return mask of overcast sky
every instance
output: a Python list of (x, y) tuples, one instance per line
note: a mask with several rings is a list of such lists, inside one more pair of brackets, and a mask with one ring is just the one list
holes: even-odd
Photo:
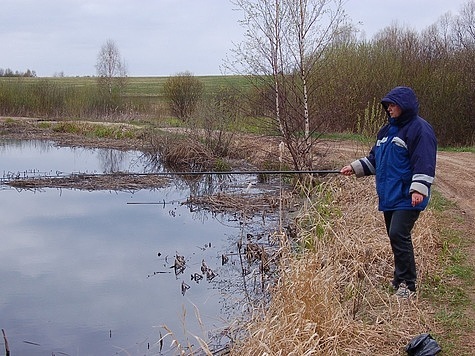
[[(0, 68), (24, 71), (28, 69), (36, 71), (38, 76), (51, 76), (61, 72), (66, 76), (95, 75), (95, 66), (100, 48), (109, 38), (116, 43), (127, 66), (129, 76), (167, 76), (188, 70), (196, 75), (222, 74), (221, 65), (235, 43), (242, 41), (243, 28), (238, 24), (242, 14), (227, 0), (0, 0)], [(399, 25), (421, 30), (437, 21), (439, 17), (449, 11), (453, 14), (459, 13), (460, 7), (469, 0), (348, 0), (344, 8), (352, 22), (361, 24), (360, 28), (369, 40), (376, 32), (397, 21)]]

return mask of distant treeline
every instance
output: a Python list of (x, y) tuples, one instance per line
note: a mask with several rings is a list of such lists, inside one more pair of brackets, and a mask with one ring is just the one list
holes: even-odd
[[(420, 101), (420, 115), (430, 122), (436, 131), (440, 146), (472, 146), (475, 142), (475, 39), (471, 42), (457, 42), (436, 26), (421, 33), (394, 26), (382, 31), (370, 41), (358, 40), (348, 37), (328, 47), (321, 56), (319, 64), (311, 75), (309, 96), (311, 121), (326, 124), (320, 126), (327, 132), (358, 132), (376, 122), (380, 124), (385, 120), (378, 101), (394, 86), (405, 85), (413, 87)], [(11, 116), (86, 118), (108, 117), (112, 119), (160, 118), (169, 117), (170, 113), (162, 89), (165, 78), (127, 78), (127, 83), (120, 91), (104, 92), (94, 78), (0, 78), (0, 115)], [(196, 78), (205, 82), (203, 100), (215, 100), (220, 91), (229, 92), (229, 86), (240, 90), (239, 110), (252, 117), (272, 116), (273, 106), (267, 104), (271, 95), (262, 88), (250, 85), (247, 77), (235, 77), (228, 83), (222, 76)], [(212, 85), (214, 80), (220, 85)]]
[(3, 69), (4, 68), (0, 68), (0, 77), (36, 77), (36, 72), (29, 69), (28, 68), (25, 72), (21, 72), (17, 70), (15, 71), (9, 68)]
[[(322, 53), (308, 81), (308, 86), (310, 121), (319, 129), (323, 127), (325, 132), (361, 132), (370, 126), (379, 126), (386, 122), (385, 113), (381, 110), (380, 99), (395, 86), (408, 86), (413, 88), (418, 96), (420, 107), (419, 114), (434, 126), (440, 146), (473, 146), (475, 142), (475, 55), (475, 36), (470, 32), (442, 20), (421, 33), (394, 25), (382, 30), (370, 41), (356, 39), (353, 35), (344, 36), (326, 48)], [(274, 110), (275, 103), (271, 87), (267, 92), (259, 93), (264, 99), (255, 106), (256, 114), (266, 116), (265, 109), (268, 113)]]
[(331, 131), (348, 131), (355, 132), (362, 121), (376, 119), (370, 116), (378, 112), (380, 99), (393, 87), (402, 85), (412, 87), (418, 96), (420, 107), (419, 114), (432, 124), (442, 145), (475, 145), (475, 120), (473, 115), (475, 108), (475, 38), (466, 46), (443, 38), (435, 29), (420, 34), (409, 30), (404, 30), (397, 27), (391, 27), (381, 32), (370, 42), (351, 41), (333, 46), (325, 54), (325, 63), (314, 75), (313, 111), (323, 119), (333, 118), (335, 124), (331, 125)]

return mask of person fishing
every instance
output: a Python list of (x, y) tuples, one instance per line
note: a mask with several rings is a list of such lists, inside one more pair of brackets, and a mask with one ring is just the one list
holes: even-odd
[(411, 233), (416, 221), (429, 202), (431, 186), (435, 177), (437, 145), (436, 137), (433, 129), (429, 123), (418, 115), (419, 105), (415, 92), (409, 87), (399, 86), (392, 89), (381, 101), (382, 105), (388, 116), (388, 123), (381, 128), (377, 135), (376, 142), (367, 156), (354, 161), (340, 169), (340, 173), (347, 176), (354, 174), (358, 177), (376, 175), (376, 188), (379, 200), (378, 209), (383, 212), (386, 230), (389, 238), (394, 258), (394, 273), (392, 284), (396, 296), (407, 298), (414, 296), (416, 291), (417, 274)]

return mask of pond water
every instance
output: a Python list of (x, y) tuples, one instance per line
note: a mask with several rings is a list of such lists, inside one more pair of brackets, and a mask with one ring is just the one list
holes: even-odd
[[(198, 346), (195, 335), (217, 346), (229, 341), (220, 333), (229, 320), (239, 314), (243, 299), (242, 285), (235, 282), (242, 279), (242, 269), (237, 256), (237, 242), (240, 237), (264, 231), (272, 226), (272, 221), (249, 220), (246, 224), (231, 216), (192, 211), (183, 203), (191, 191), (182, 184), (159, 189), (130, 192), (108, 191), (83, 191), (68, 189), (17, 190), (4, 185), (0, 189), (0, 222), (1, 230), (0, 253), (0, 328), (4, 328), (12, 355), (146, 355), (177, 354), (177, 349), (171, 346), (173, 338), (185, 347), (187, 343)], [(148, 162), (140, 152), (123, 152), (112, 150), (56, 147), (52, 142), (0, 140), (0, 168), (4, 177), (17, 174), (32, 175), (89, 172), (107, 173), (119, 171), (147, 172)], [(176, 255), (184, 256), (186, 264), (182, 274), (173, 267)], [(215, 276), (200, 279), (190, 277), (202, 275), (203, 260)], [(256, 177), (244, 176), (241, 182), (228, 181), (236, 187), (253, 181)], [(164, 325), (175, 334), (165, 337), (162, 346), (158, 340), (167, 333)], [(223, 265), (223, 254), (230, 260)]]

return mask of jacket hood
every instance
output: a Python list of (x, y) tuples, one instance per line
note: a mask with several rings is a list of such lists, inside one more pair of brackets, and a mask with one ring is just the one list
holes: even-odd
[(418, 115), (419, 105), (418, 100), (415, 93), (412, 89), (408, 87), (399, 86), (392, 89), (381, 101), (381, 103), (389, 116), (387, 109), (388, 103), (393, 103), (399, 106), (402, 110), (402, 115), (396, 119), (397, 123), (402, 123), (415, 117)]

